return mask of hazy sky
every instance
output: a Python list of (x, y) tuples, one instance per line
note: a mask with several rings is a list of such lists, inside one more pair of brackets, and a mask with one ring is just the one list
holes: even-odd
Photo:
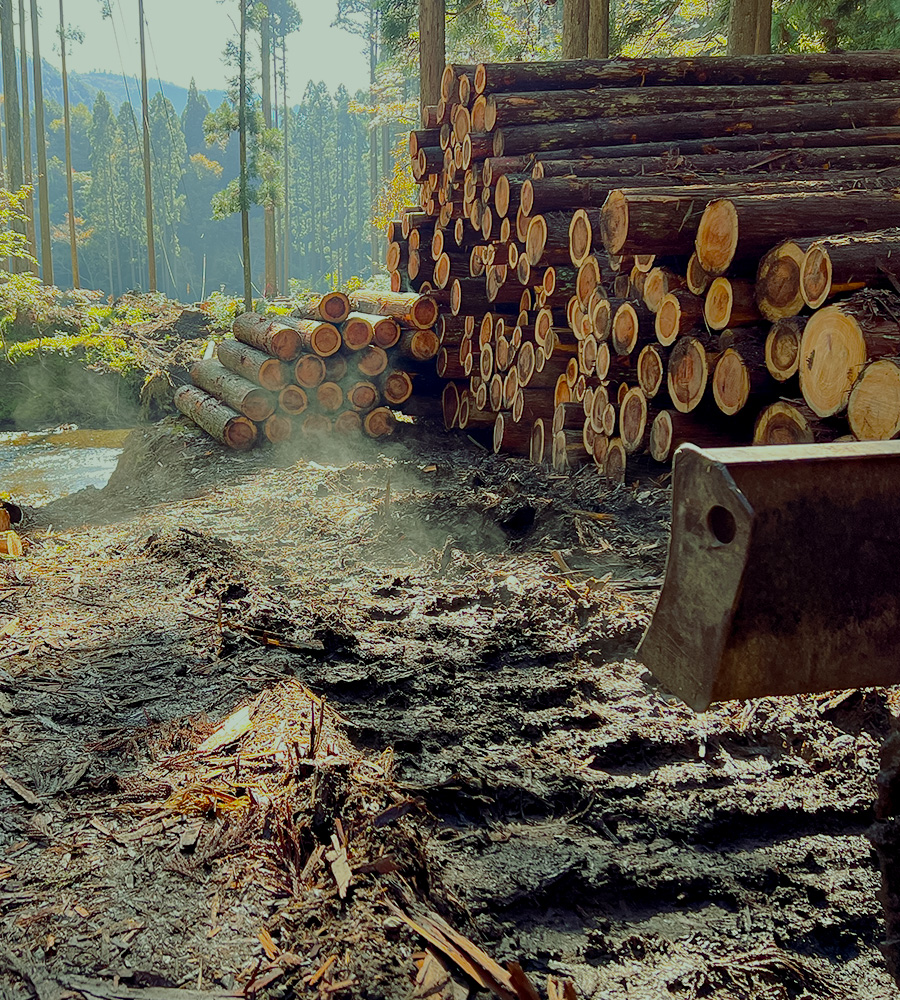
[[(234, 36), (238, 4), (232, 0), (143, 0), (148, 31), (148, 75), (186, 87), (193, 75), (200, 89), (224, 89), (226, 73), (221, 57), (227, 38)], [(298, 0), (304, 25), (288, 40), (288, 81), (291, 100), (299, 100), (308, 80), (324, 81), (331, 91), (343, 83), (351, 92), (368, 86), (368, 60), (362, 54), (364, 39), (330, 25), (336, 15), (336, 0)], [(112, 0), (118, 44), (110, 21), (102, 19), (99, 0), (65, 0), (66, 22), (84, 32), (84, 43), (69, 46), (68, 69), (77, 71), (104, 70), (120, 74), (124, 62), (126, 74), (139, 74), (138, 21), (137, 0)], [(42, 57), (58, 65), (57, 39), (54, 32), (59, 6), (52, 0), (41, 0), (41, 35)]]

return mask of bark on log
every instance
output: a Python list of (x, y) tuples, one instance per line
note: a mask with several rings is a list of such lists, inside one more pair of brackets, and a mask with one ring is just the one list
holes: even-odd
[(819, 308), (828, 299), (838, 294), (888, 282), (896, 287), (895, 281), (900, 275), (900, 229), (863, 233), (846, 234), (813, 241), (807, 248), (800, 270), (799, 284), (803, 301), (813, 309)]
[(253, 348), (283, 361), (293, 361), (300, 353), (303, 347), (301, 336), (295, 328), (281, 319), (249, 312), (236, 317), (231, 328), (235, 338)]
[(592, 146), (658, 141), (660, 136), (672, 141), (726, 137), (739, 128), (743, 134), (778, 132), (807, 132), (838, 128), (849, 129), (855, 126), (894, 126), (900, 123), (900, 100), (880, 100), (796, 105), (770, 106), (750, 109), (697, 111), (635, 117), (516, 126), (494, 130), (493, 152), (495, 157)]
[(785, 105), (819, 104), (896, 98), (897, 90), (895, 81), (866, 81), (849, 80), (822, 84), (764, 85), (749, 87), (744, 85), (644, 87), (571, 89), (490, 94), (484, 97), (484, 130), (488, 132), (501, 128), (547, 123), (664, 115), (689, 109), (696, 111), (747, 109)]
[(257, 439), (257, 429), (255, 424), (246, 417), (238, 413), (201, 389), (194, 386), (183, 385), (175, 391), (174, 402), (177, 408), (221, 444), (238, 451), (246, 451), (253, 447)]
[(724, 274), (735, 260), (755, 256), (775, 245), (789, 232), (792, 239), (869, 230), (874, 219), (891, 226), (900, 225), (900, 195), (890, 191), (866, 190), (819, 191), (755, 194), (721, 198), (711, 201), (704, 212), (696, 233), (696, 251), (701, 266), (712, 275)]
[(900, 55), (894, 52), (863, 51), (848, 53), (811, 53), (770, 56), (728, 57), (716, 56), (623, 58), (571, 61), (480, 63), (474, 70), (473, 84), (476, 94), (518, 91), (583, 88), (598, 86), (640, 87), (666, 85), (705, 85), (709, 86), (748, 85), (756, 86), (798, 83), (822, 83), (845, 80), (875, 81), (900, 79)]
[(193, 383), (231, 408), (256, 422), (263, 421), (275, 411), (275, 400), (271, 392), (232, 372), (215, 359), (197, 361), (191, 368), (191, 378)]
[(886, 291), (864, 290), (837, 304), (820, 309), (813, 314), (805, 326), (801, 341), (799, 365), (800, 387), (805, 401), (819, 417), (828, 417), (843, 412), (847, 405), (851, 389), (867, 360), (885, 355), (896, 355), (900, 345), (900, 296)]
[(221, 342), (217, 348), (217, 358), (230, 371), (256, 383), (271, 391), (278, 391), (291, 381), (291, 371), (288, 365), (265, 353), (235, 340), (228, 339)]

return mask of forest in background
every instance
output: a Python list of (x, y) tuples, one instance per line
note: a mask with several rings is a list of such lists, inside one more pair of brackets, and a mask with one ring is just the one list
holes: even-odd
[[(412, 0), (338, 0), (337, 23), (360, 38), (360, 57), (369, 63), (371, 84), (369, 92), (330, 94), (323, 84), (309, 83), (299, 104), (285, 105), (285, 37), (303, 26), (293, 0), (229, 0), (227, 7), (245, 6), (254, 41), (248, 49), (246, 90), (250, 134), (251, 270), (255, 295), (264, 293), (265, 216), (273, 227), (277, 292), (344, 284), (380, 270), (382, 226), (412, 194), (404, 135), (417, 119), (416, 3)], [(155, 212), (158, 288), (171, 297), (192, 302), (220, 289), (235, 293), (242, 285), (237, 113), (237, 44), (223, 54), (227, 74), (235, 74), (226, 91), (213, 92), (214, 105), (191, 83), (183, 110), (175, 110), (184, 87), (156, 82), (149, 106), (152, 186)], [(80, 80), (72, 73), (71, 143), (76, 227), (81, 284), (115, 295), (148, 287), (139, 87), (110, 86), (112, 101), (105, 95), (103, 73)], [(453, 61), (559, 58), (563, 3), (540, 0), (464, 0), (447, 8), (447, 58)], [(611, 0), (609, 51), (628, 55), (713, 53), (724, 50), (728, 0)], [(897, 0), (787, 0), (774, 2), (772, 21), (773, 51), (833, 48), (893, 47), (899, 40)], [(43, 60), (49, 196), (55, 285), (68, 288), (73, 282), (69, 245), (63, 118), (58, 70)], [(31, 154), (36, 153), (35, 120), (31, 87)], [(2, 148), (9, 153), (5, 122)], [(94, 94), (90, 104), (77, 98)]]

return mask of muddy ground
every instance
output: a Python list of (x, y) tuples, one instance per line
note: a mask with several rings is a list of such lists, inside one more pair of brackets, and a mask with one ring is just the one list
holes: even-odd
[(0, 568), (0, 823), (0, 991), (11, 997), (167, 1000), (209, 990), (232, 995), (400, 998), (486, 996), (453, 962), (434, 990), (412, 987), (425, 941), (403, 918), (433, 912), (499, 962), (520, 962), (541, 995), (568, 980), (583, 999), (889, 997), (897, 995), (883, 966), (877, 865), (868, 841), (879, 749), (899, 700), (893, 689), (729, 704), (697, 717), (658, 687), (633, 656), (663, 573), (668, 516), (666, 483), (646, 478), (609, 489), (590, 470), (568, 479), (437, 436), (401, 437), (382, 451), (227, 454), (179, 423), (135, 431), (110, 483), (29, 512), (30, 553)]

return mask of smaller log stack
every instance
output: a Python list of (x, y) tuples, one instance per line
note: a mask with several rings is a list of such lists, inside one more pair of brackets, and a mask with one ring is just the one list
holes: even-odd
[(438, 374), (447, 380), (442, 399), (445, 424), (492, 440), (493, 447), (565, 470), (591, 463), (612, 479), (621, 479), (631, 455), (666, 463), (679, 444), (771, 443), (900, 434), (900, 268), (900, 52), (858, 52), (778, 56), (621, 59), (446, 66), (440, 105), (425, 109), (423, 128), (409, 135), (413, 175), (420, 185), (420, 206), (406, 209), (388, 229), (391, 288), (427, 293), (440, 304)]
[(433, 325), (439, 320), (437, 304), (426, 295), (360, 291), (352, 296), (331, 292), (295, 309), (290, 316), (246, 313), (235, 318), (232, 337), (219, 344), (216, 358), (196, 362), (191, 371), (192, 385), (181, 386), (175, 394), (176, 406), (215, 439), (233, 450), (246, 451), (265, 441), (275, 444), (324, 436), (385, 438), (396, 430), (396, 411), (420, 416), (439, 411), (439, 385), (433, 368), (440, 342)]

